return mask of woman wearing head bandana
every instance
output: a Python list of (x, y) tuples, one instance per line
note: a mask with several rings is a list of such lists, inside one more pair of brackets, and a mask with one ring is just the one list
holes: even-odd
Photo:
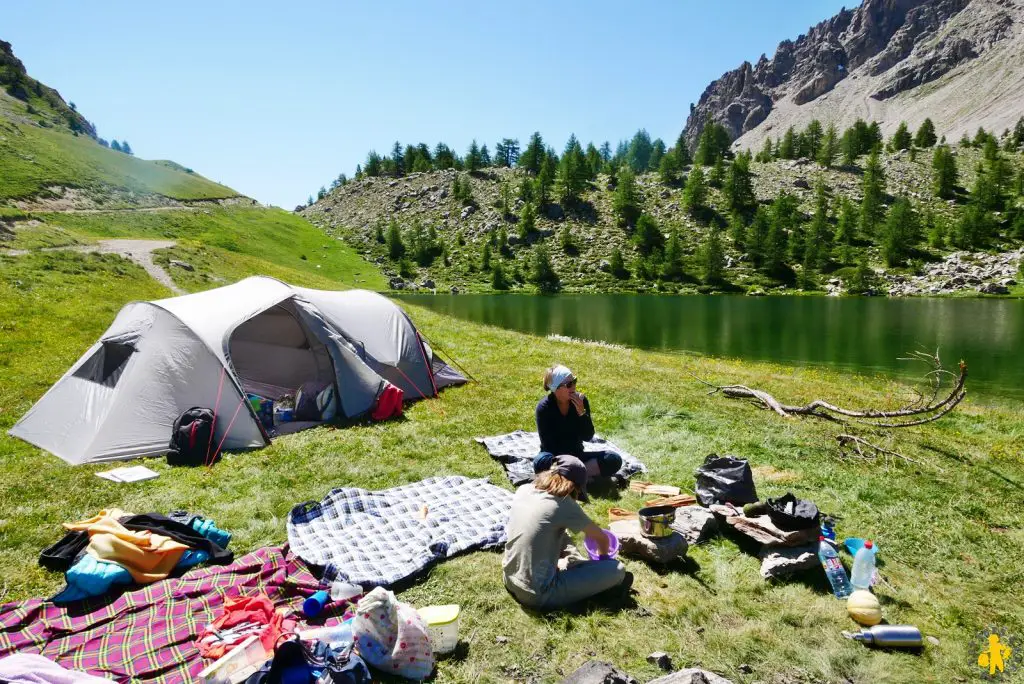
[(538, 403), (535, 413), (541, 452), (534, 460), (534, 471), (539, 474), (550, 467), (553, 456), (566, 454), (575, 456), (583, 462), (590, 478), (601, 477), (610, 478), (618, 472), (622, 464), (621, 457), (617, 453), (606, 451), (584, 451), (583, 442), (592, 439), (595, 433), (588, 400), (585, 395), (576, 391), (577, 377), (565, 365), (556, 365), (546, 371), (544, 377), (544, 388), (550, 393)]

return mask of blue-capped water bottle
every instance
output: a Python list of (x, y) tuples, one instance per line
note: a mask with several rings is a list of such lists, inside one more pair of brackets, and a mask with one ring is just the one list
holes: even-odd
[(819, 539), (819, 546), (818, 555), (832, 588), (834, 595), (840, 599), (848, 597), (852, 592), (852, 588), (845, 570), (836, 550), (822, 535)]

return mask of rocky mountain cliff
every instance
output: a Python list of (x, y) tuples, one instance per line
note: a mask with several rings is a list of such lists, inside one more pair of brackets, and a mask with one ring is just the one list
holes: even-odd
[(904, 120), (914, 128), (929, 116), (938, 129), (957, 137), (980, 126), (997, 133), (1012, 127), (1024, 109), (1024, 0), (866, 0), (854, 10), (843, 10), (796, 39), (781, 42), (771, 60), (764, 55), (753, 66), (749, 61), (710, 84), (692, 108), (686, 123), (688, 144), (693, 149), (708, 117), (724, 125), (741, 148), (758, 148), (766, 136), (779, 137), (790, 125), (800, 128), (813, 119), (835, 123), (841, 130), (859, 117), (882, 122), (884, 133), (889, 134)]
[(82, 133), (96, 139), (95, 126), (79, 113), (66, 103), (58, 91), (45, 85), (28, 75), (23, 63), (15, 56), (10, 43), (0, 40), (0, 87), (7, 95), (28, 105), (29, 113), (44, 117), (50, 125), (66, 127), (77, 133)]

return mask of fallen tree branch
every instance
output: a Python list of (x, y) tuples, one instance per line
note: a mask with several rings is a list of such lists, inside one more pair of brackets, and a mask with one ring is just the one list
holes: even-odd
[[(951, 372), (943, 370), (937, 352), (934, 356), (920, 355), (928, 358), (936, 367), (924, 377), (932, 379), (932, 395), (926, 403), (922, 401), (923, 397), (919, 392), (917, 400), (900, 409), (890, 410), (869, 409), (863, 410), (853, 410), (841, 407), (819, 399), (802, 406), (787, 405), (780, 402), (772, 395), (762, 390), (742, 385), (717, 385), (692, 375), (698, 381), (712, 388), (710, 395), (721, 391), (726, 397), (751, 399), (783, 417), (799, 416), (811, 416), (844, 423), (849, 421), (887, 428), (907, 427), (924, 424), (937, 420), (948, 413), (966, 397), (967, 364), (962, 360), (959, 364), (959, 374), (952, 388), (943, 398), (938, 399), (938, 385), (943, 374)], [(912, 420), (892, 420), (901, 418), (912, 418)]]
[[(848, 450), (855, 452), (859, 457), (870, 460), (874, 460), (879, 455), (887, 457), (896, 457), (908, 462), (917, 463), (917, 461), (897, 452), (876, 445), (859, 436), (847, 434), (840, 434), (835, 436), (840, 448), (841, 455), (848, 456)], [(870, 452), (865, 453), (865, 449), (870, 449)]]

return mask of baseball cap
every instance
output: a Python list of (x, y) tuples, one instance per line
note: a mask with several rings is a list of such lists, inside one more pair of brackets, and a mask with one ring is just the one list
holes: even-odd
[(575, 486), (578, 493), (579, 500), (586, 502), (590, 500), (586, 493), (586, 489), (588, 478), (586, 467), (580, 459), (571, 455), (560, 455), (555, 456), (549, 469), (553, 473), (560, 475), (572, 482)]

